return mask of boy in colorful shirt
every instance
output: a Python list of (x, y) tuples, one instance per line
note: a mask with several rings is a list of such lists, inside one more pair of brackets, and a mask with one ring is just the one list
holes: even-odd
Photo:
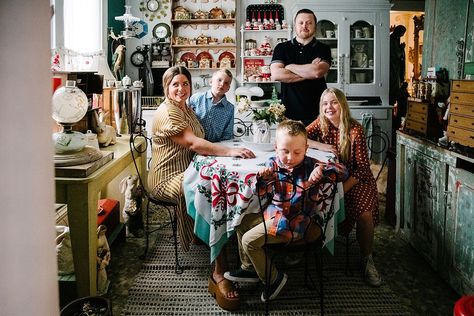
[(204, 129), (205, 133), (205, 139), (211, 142), (216, 142), (233, 139), (234, 113), (234, 105), (228, 101), (225, 95), (229, 90), (233, 77), (231, 72), (227, 69), (220, 69), (213, 74), (211, 80), (211, 89), (205, 92), (195, 94), (190, 97), (189, 104), (193, 110)]
[[(265, 225), (262, 221), (261, 214), (248, 214), (244, 216), (241, 223), (237, 228), (237, 232), (241, 269), (225, 273), (223, 277), (236, 282), (253, 282), (264, 281), (266, 268), (270, 269), (270, 289), (268, 297), (264, 290), (261, 297), (262, 301), (274, 299), (279, 293), (287, 281), (287, 275), (276, 270), (275, 266), (265, 259), (265, 251), (263, 247), (265, 243), (285, 243), (303, 238), (304, 232), (308, 229), (305, 237), (315, 241), (321, 234), (321, 228), (302, 216), (291, 220), (291, 232), (289, 220), (292, 216), (300, 211), (302, 203), (302, 196), (301, 192), (296, 193), (288, 202), (283, 197), (292, 191), (291, 184), (281, 181), (279, 186), (274, 188), (275, 193), (274, 198), (264, 211)], [(264, 194), (266, 183), (275, 179), (289, 176), (299, 187), (307, 188), (318, 181), (324, 176), (332, 176), (337, 175), (335, 181), (343, 181), (347, 176), (347, 169), (341, 164), (329, 162), (325, 163), (305, 155), (308, 147), (306, 130), (304, 125), (301, 121), (287, 120), (278, 125), (276, 132), (275, 146), (276, 156), (269, 158), (265, 166), (257, 175), (260, 190), (259, 195)], [(305, 208), (312, 210), (311, 199), (305, 199)], [(274, 200), (285, 200), (278, 203)], [(268, 266), (264, 267), (267, 261)]]

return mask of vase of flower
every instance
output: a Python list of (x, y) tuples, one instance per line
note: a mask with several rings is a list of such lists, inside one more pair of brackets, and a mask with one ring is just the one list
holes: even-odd
[(270, 124), (265, 120), (258, 120), (253, 122), (252, 126), (253, 138), (253, 142), (256, 143), (270, 143), (271, 139), (271, 137)]
[(271, 134), (270, 127), (271, 125), (279, 122), (284, 119), (285, 107), (284, 105), (277, 103), (272, 103), (268, 106), (264, 106), (258, 107), (252, 106), (249, 98), (241, 97), (237, 107), (239, 113), (247, 112), (247, 113), (252, 116), (253, 125), (252, 123), (253, 143), (271, 143)]

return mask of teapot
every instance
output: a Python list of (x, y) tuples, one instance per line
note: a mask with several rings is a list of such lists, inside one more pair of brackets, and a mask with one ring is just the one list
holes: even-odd
[(131, 78), (127, 75), (125, 75), (122, 79), (122, 85), (125, 87), (131, 86), (132, 82), (131, 84)]

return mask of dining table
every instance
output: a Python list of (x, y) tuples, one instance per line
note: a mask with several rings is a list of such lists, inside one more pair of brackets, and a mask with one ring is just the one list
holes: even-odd
[[(249, 213), (255, 213), (260, 211), (258, 199), (254, 191), (257, 172), (263, 168), (268, 158), (275, 155), (275, 151), (268, 146), (250, 146), (238, 139), (220, 142), (220, 144), (231, 147), (246, 147), (252, 149), (256, 156), (255, 158), (247, 159), (236, 157), (226, 157), (196, 154), (184, 174), (183, 186), (187, 209), (187, 213), (194, 219), (194, 234), (210, 247), (210, 262), (214, 261), (233, 234), (244, 216)], [(334, 215), (328, 222), (325, 234), (325, 246), (333, 255), (334, 249), (334, 239), (337, 234), (337, 224), (343, 221), (345, 217), (342, 182), (337, 184), (337, 190), (334, 201)], [(322, 161), (327, 161), (335, 156), (331, 153), (308, 148), (307, 155)]]

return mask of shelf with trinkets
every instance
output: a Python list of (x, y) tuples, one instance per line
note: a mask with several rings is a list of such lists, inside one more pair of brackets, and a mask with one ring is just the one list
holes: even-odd
[(191, 71), (211, 72), (221, 68), (225, 68), (235, 71), (236, 42), (235, 35), (235, 26), (236, 20), (235, 18), (236, 0), (221, 3), (221, 7), (217, 7), (215, 3), (193, 3), (178, 0), (173, 2), (171, 26), (173, 27), (173, 33), (171, 49), (173, 64), (178, 65), (185, 66)]
[(226, 19), (214, 19), (208, 18), (210, 19), (175, 19), (171, 20), (172, 25), (191, 24), (233, 24), (236, 22), (234, 18)]
[(246, 10), (245, 24), (240, 27), (241, 38), (240, 55), (241, 81), (243, 84), (264, 83), (272, 84), (276, 82), (271, 81), (270, 66), (274, 46), (281, 42), (291, 39), (291, 29), (284, 19), (284, 9), (282, 5), (276, 4), (265, 4), (253, 5), (247, 5)]

